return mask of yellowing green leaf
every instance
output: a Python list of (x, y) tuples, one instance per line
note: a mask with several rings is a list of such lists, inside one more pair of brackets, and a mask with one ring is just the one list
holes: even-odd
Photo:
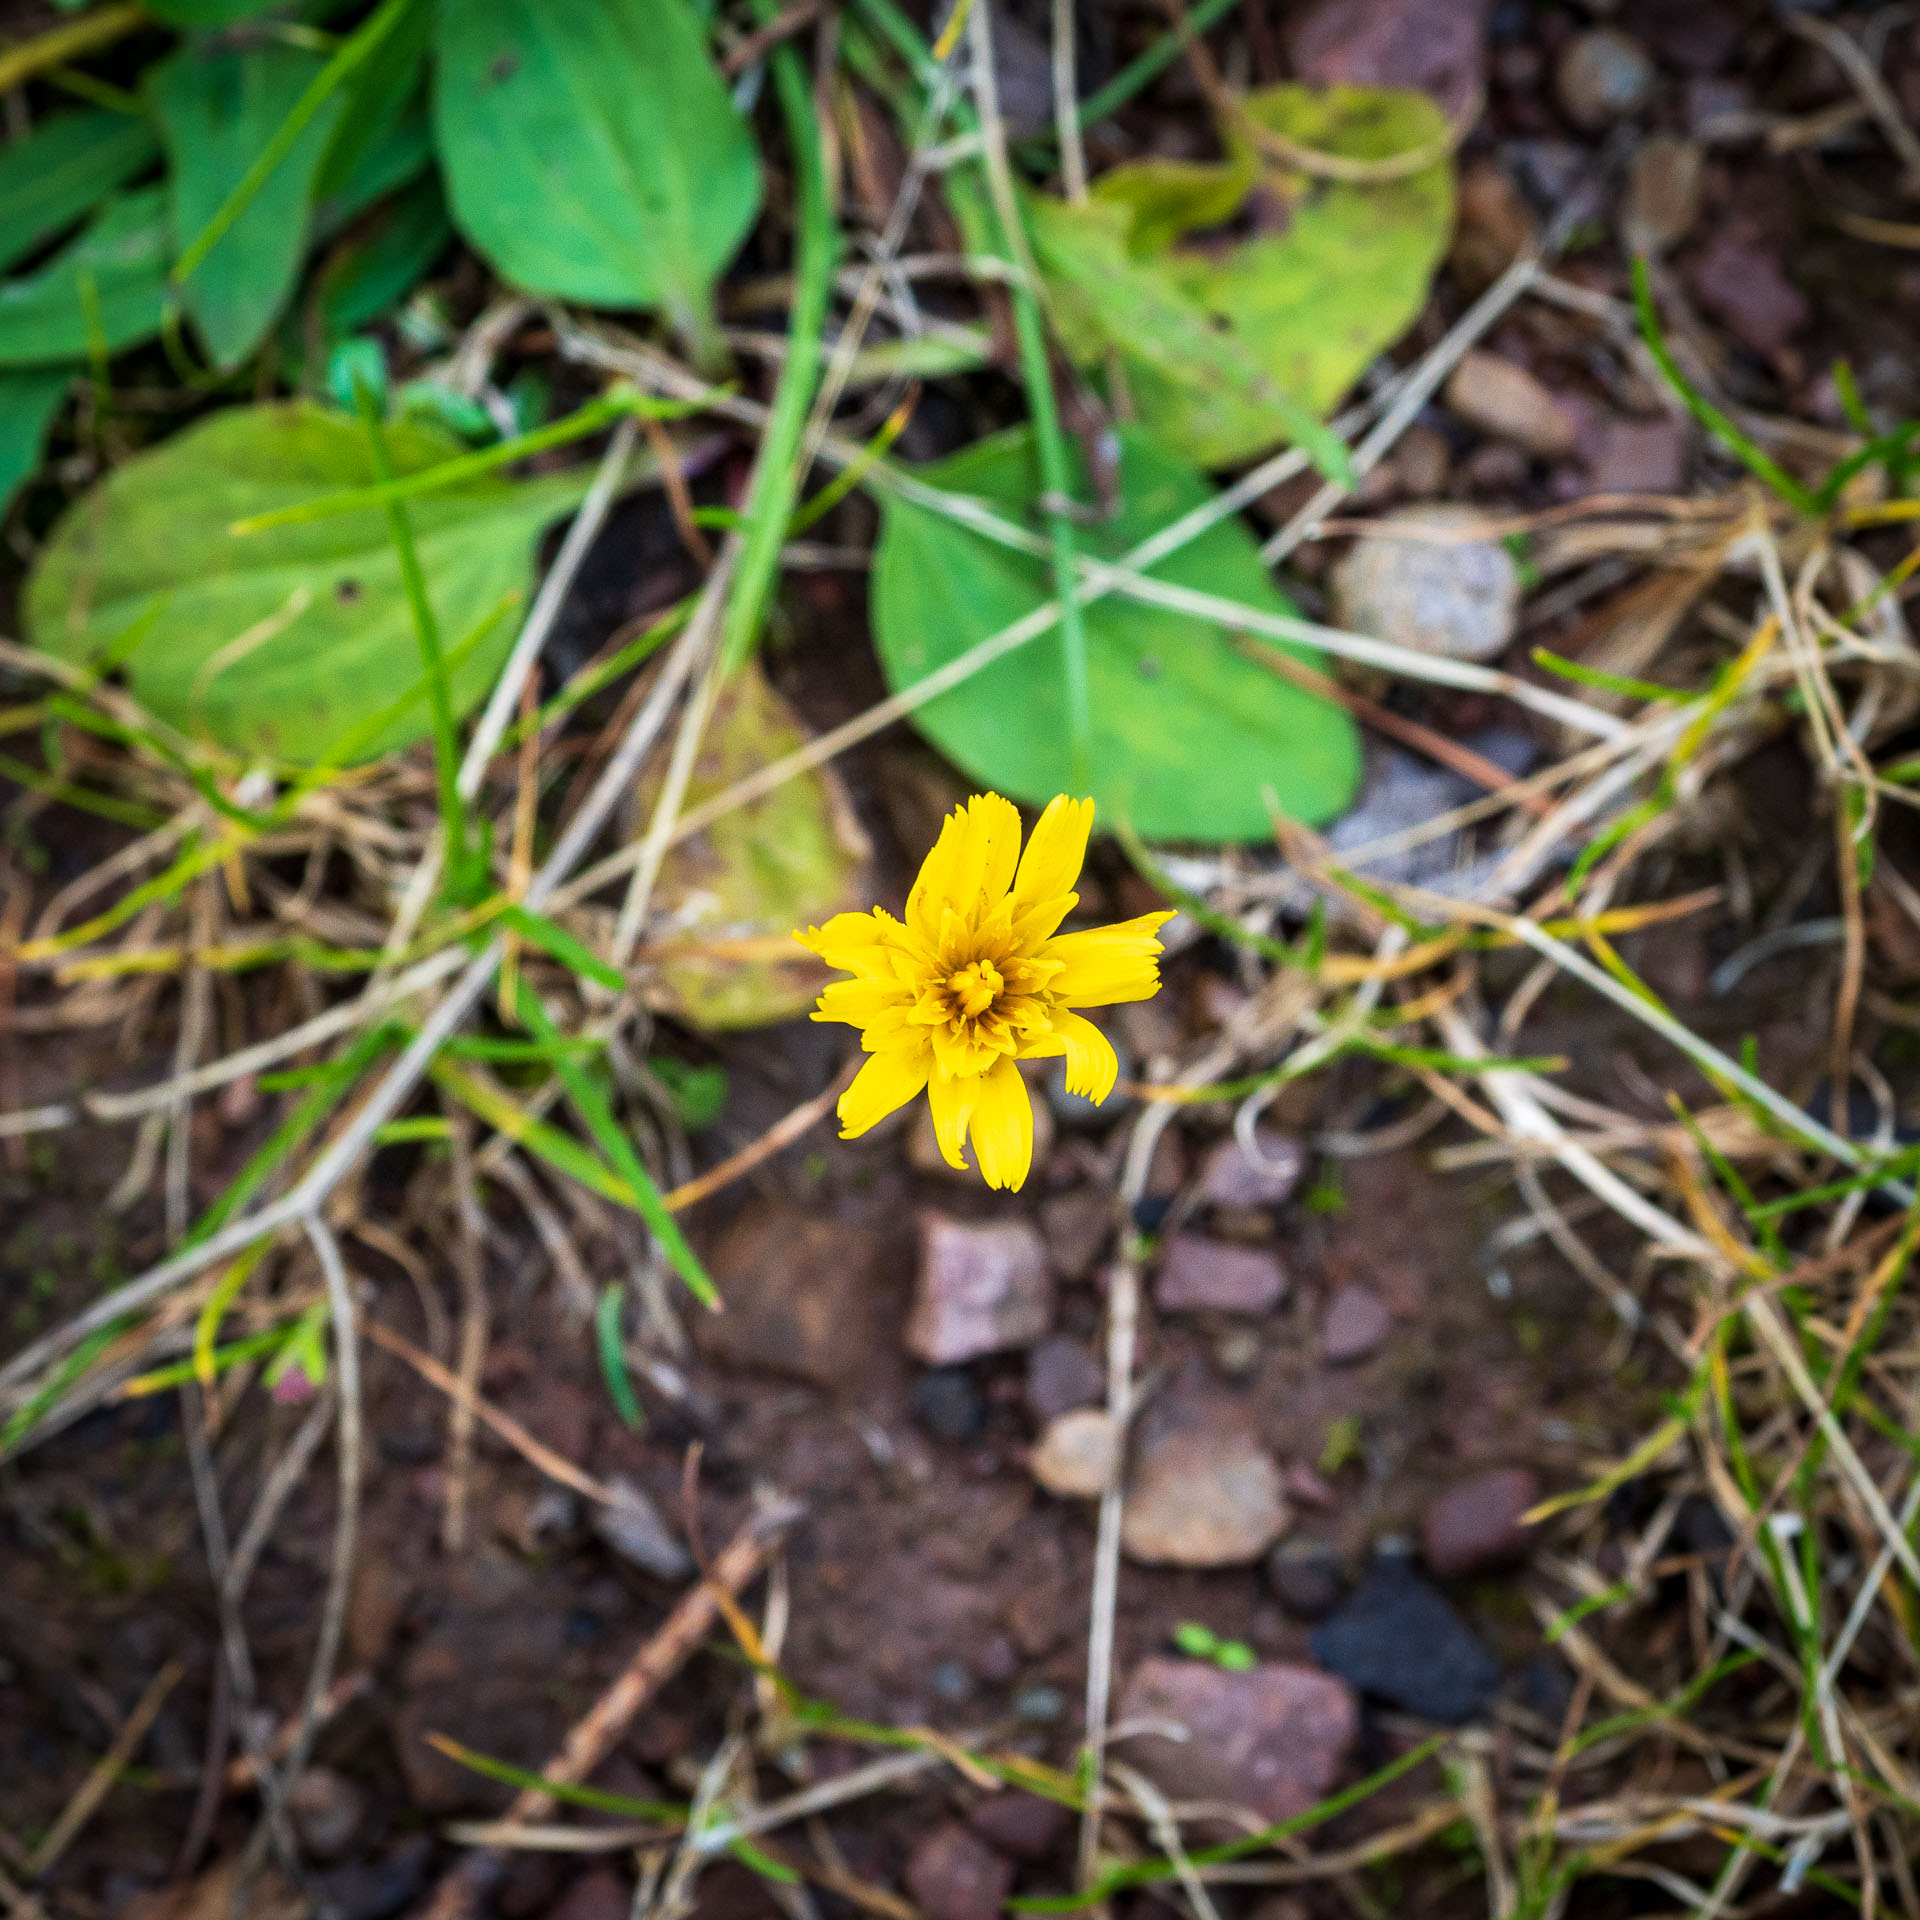
[[(762, 1025), (794, 1017), (808, 1009), (827, 980), (826, 972), (792, 937), (793, 930), (870, 903), (866, 879), (870, 849), (836, 774), (824, 768), (789, 781), (762, 799), (724, 815), (669, 854), (655, 892), (662, 919), (657, 970), (648, 992), (652, 1002), (701, 1028), (719, 1029)], [(795, 714), (750, 660), (719, 695), (686, 801), (689, 809), (751, 772), (803, 746), (809, 736)], [(657, 779), (642, 789), (640, 815), (647, 818)]]
[[(1233, 215), (1259, 172), (1237, 142), (1234, 159), (1214, 169), (1148, 161), (1113, 169), (1081, 208), (1037, 196), (1031, 212), (1035, 248), (1068, 349), (1089, 365), (1117, 352), (1143, 425), (1205, 465), (1247, 458), (1299, 433), (1296, 411), (1324, 416), (1371, 361), (1417, 318), (1454, 219), (1452, 172), (1445, 158), (1403, 179), (1361, 183), (1266, 171), (1267, 205), (1284, 207), (1284, 229), (1193, 244), (1193, 235)], [(1443, 147), (1445, 123), (1427, 96), (1411, 92), (1286, 84), (1251, 95), (1242, 103), (1248, 118), (1302, 146), (1351, 159), (1374, 160)]]
[[(1305, 821), (1324, 821), (1347, 806), (1360, 774), (1357, 738), (1345, 712), (1282, 681), (1241, 655), (1228, 635), (1209, 624), (1110, 595), (1087, 607), (1084, 619), (1093, 730), (1094, 795), (1107, 819), (1126, 818), (1146, 838), (1222, 842), (1267, 838), (1271, 830), (1262, 790), (1271, 787), (1285, 813)], [(889, 686), (901, 692), (1054, 596), (1047, 561), (994, 544), (924, 506), (888, 494), (872, 580), (872, 627)], [(1072, 787), (1058, 631), (1029, 643), (915, 712), (915, 723), (951, 759), (978, 782), (1036, 806)], [(1120, 511), (1078, 530), (1084, 551), (1113, 559), (1212, 496), (1206, 479), (1136, 429), (1121, 434)], [(1036, 521), (1040, 476), (1031, 433), (1021, 428), (986, 440), (917, 475), (937, 487), (984, 499), (1021, 525)], [(1243, 523), (1229, 518), (1151, 569), (1152, 577), (1209, 591), (1266, 611), (1289, 613)]]
[[(233, 521), (375, 480), (360, 424), (307, 402), (225, 409), (115, 470), (64, 516), (36, 561), (25, 592), (25, 619), (32, 644), (80, 664), (91, 661), (144, 620), (148, 624), (126, 665), (134, 694), (163, 721), (241, 753), (311, 763), (420, 684), (418, 648), (383, 510), (364, 509), (236, 538)], [(450, 663), (457, 713), (482, 699), (513, 640), (513, 610), (529, 588), (535, 541), (544, 526), (579, 500), (590, 469), (521, 482), (490, 476), (409, 502), (408, 513)], [(425, 470), (466, 451), (451, 435), (402, 421), (387, 430), (396, 476)], [(410, 743), (430, 730), (424, 697), (359, 744), (361, 760)]]

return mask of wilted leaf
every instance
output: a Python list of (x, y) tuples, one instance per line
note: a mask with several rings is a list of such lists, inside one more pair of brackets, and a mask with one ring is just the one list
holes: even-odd
[[(218, 43), (190, 44), (149, 71), (146, 81), (168, 151), (174, 228), (178, 245), (188, 247), (217, 214), (325, 64), (323, 56), (273, 39), (235, 48)], [(324, 104), (240, 215), (184, 283), (183, 298), (219, 367), (230, 370), (245, 360), (265, 335), (297, 280), (305, 248), (312, 184), (344, 104), (337, 95)]]
[(85, 361), (95, 348), (111, 353), (150, 337), (159, 330), (168, 295), (166, 275), (170, 246), (163, 189), (150, 187), (111, 200), (92, 224), (34, 275), (0, 283), (0, 368)]
[(702, 26), (688, 0), (464, 0), (438, 9), (435, 109), (440, 151), (456, 225), (507, 279), (529, 291), (598, 305), (662, 309), (678, 330), (696, 337), (709, 326), (710, 288), (752, 224), (759, 205), (760, 179), (754, 144), (706, 51)]
[(75, 377), (71, 369), (49, 368), (0, 372), (0, 515), (4, 513), (18, 489), (39, 466), (46, 434)]
[(158, 156), (159, 147), (151, 126), (137, 116), (101, 111), (66, 113), (43, 122), (26, 139), (0, 149), (0, 268), (8, 267), (92, 210), (107, 194), (143, 170)]
[[(374, 481), (361, 425), (308, 402), (222, 410), (117, 469), (64, 516), (35, 563), (24, 600), (32, 643), (75, 662), (89, 661), (144, 619), (152, 621), (126, 665), (134, 694), (164, 721), (244, 754), (314, 762), (357, 726), (418, 686), (422, 668), (384, 512), (371, 508), (241, 537), (228, 531), (234, 520)], [(456, 711), (466, 712), (484, 696), (514, 637), (513, 604), (528, 588), (538, 532), (579, 500), (592, 469), (517, 482), (491, 476), (410, 502), (408, 510), (452, 672)], [(395, 472), (403, 475), (434, 466), (465, 451), (445, 433), (399, 422), (387, 430)], [(424, 698), (359, 748), (362, 760), (426, 736), (430, 723)]]
[[(1035, 247), (1070, 351), (1089, 364), (1117, 352), (1143, 425), (1205, 465), (1223, 464), (1261, 452), (1295, 431), (1284, 399), (1318, 417), (1331, 408), (1360, 372), (1418, 316), (1452, 227), (1452, 166), (1445, 158), (1404, 179), (1359, 184), (1267, 173), (1267, 192), (1284, 196), (1285, 230), (1194, 245), (1178, 244), (1230, 215), (1237, 201), (1220, 211), (1237, 182), (1250, 187), (1257, 172), (1241, 155), (1214, 169), (1152, 160), (1114, 168), (1080, 208), (1037, 195), (1031, 207)], [(1422, 93), (1337, 87), (1323, 91), (1289, 84), (1251, 95), (1243, 103), (1249, 118), (1305, 146), (1353, 159), (1380, 159), (1442, 145), (1446, 128), (1437, 107)]]
[[(870, 850), (836, 774), (824, 768), (789, 781), (762, 799), (726, 815), (669, 853), (656, 887), (660, 955), (650, 1000), (694, 1025), (712, 1030), (762, 1025), (794, 1017), (809, 1008), (828, 978), (818, 962), (790, 938), (794, 929), (869, 903), (865, 881)], [(796, 716), (750, 661), (730, 681), (717, 700), (686, 802), (689, 809), (756, 769), (804, 745), (809, 736)], [(641, 790), (640, 818), (648, 817), (657, 778)]]
[[(1219, 842), (1265, 838), (1270, 831), (1262, 787), (1295, 819), (1320, 821), (1344, 809), (1358, 780), (1360, 752), (1346, 713), (1289, 685), (1243, 657), (1226, 633), (1208, 624), (1109, 595), (1084, 611), (1096, 795), (1107, 818), (1124, 817), (1149, 838)], [(1046, 561), (1003, 548), (912, 502), (884, 495), (884, 522), (873, 574), (871, 618), (889, 686), (902, 691), (1053, 596)], [(915, 723), (973, 779), (1038, 805), (1072, 786), (1058, 632), (1012, 653), (917, 711)], [(1138, 430), (1121, 435), (1120, 512), (1079, 532), (1084, 549), (1112, 559), (1212, 496), (1207, 481)], [(918, 474), (935, 486), (985, 499), (1017, 523), (1034, 525), (1040, 480), (1031, 434), (1024, 427), (992, 438)], [(1154, 567), (1151, 576), (1217, 593), (1265, 611), (1289, 613), (1242, 522), (1229, 518)]]

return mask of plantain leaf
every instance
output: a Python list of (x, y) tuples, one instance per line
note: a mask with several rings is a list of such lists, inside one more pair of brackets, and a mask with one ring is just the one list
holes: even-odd
[[(1242, 656), (1227, 634), (1209, 624), (1110, 595), (1087, 607), (1084, 619), (1093, 726), (1094, 792), (1106, 817), (1126, 819), (1147, 838), (1223, 843), (1265, 838), (1271, 830), (1262, 790), (1270, 787), (1286, 814), (1314, 823), (1342, 811), (1357, 785), (1361, 762), (1355, 730), (1345, 711), (1291, 686)], [(900, 692), (1053, 597), (1047, 561), (996, 545), (919, 504), (883, 494), (883, 527), (875, 558), (870, 613), (889, 687)], [(915, 712), (915, 724), (974, 780), (1036, 805), (1071, 787), (1058, 632), (1015, 651)], [(1084, 550), (1113, 559), (1213, 495), (1205, 479), (1138, 429), (1122, 430), (1118, 514), (1079, 530)], [(918, 475), (937, 487), (987, 500), (1019, 524), (1037, 525), (1040, 473), (1030, 429), (1020, 428), (987, 439)], [(1243, 523), (1229, 518), (1151, 569), (1152, 577), (1201, 588), (1267, 611), (1289, 613)], [(1307, 648), (1289, 650), (1311, 665), (1319, 658)]]
[[(1221, 167), (1144, 160), (1110, 170), (1080, 207), (1036, 194), (1029, 205), (1033, 240), (1067, 350), (1086, 365), (1117, 353), (1141, 421), (1165, 442), (1207, 466), (1237, 462), (1301, 432), (1300, 412), (1317, 419), (1329, 411), (1363, 369), (1417, 317), (1452, 228), (1453, 174), (1445, 157), (1406, 178), (1359, 184), (1269, 171), (1251, 211), (1272, 230), (1201, 246), (1180, 244), (1238, 211), (1261, 171), (1238, 146)], [(1319, 90), (1289, 83), (1251, 95), (1242, 103), (1249, 119), (1300, 144), (1356, 160), (1376, 160), (1429, 148), (1441, 155), (1446, 129), (1438, 108), (1423, 93), (1339, 87)]]
[(701, 23), (687, 0), (461, 0), (438, 8), (434, 116), (455, 224), (505, 278), (528, 291), (604, 306), (662, 310), (677, 329), (697, 341), (711, 339), (711, 286), (746, 234), (759, 207), (760, 175), (753, 141), (706, 52)]
[[(375, 480), (360, 425), (309, 402), (288, 402), (219, 411), (115, 470), (61, 519), (29, 574), (23, 609), (32, 644), (78, 663), (91, 661), (141, 621), (148, 623), (126, 665), (134, 694), (165, 722), (243, 754), (312, 763), (350, 731), (418, 687), (420, 668), (414, 630), (384, 512), (372, 507), (238, 538), (229, 531), (234, 520)], [(538, 533), (584, 494), (591, 468), (522, 482), (489, 476), (410, 501), (407, 510), (448, 656), (457, 714), (482, 699), (513, 641), (512, 607), (528, 588)], [(387, 428), (395, 475), (420, 472), (466, 451), (446, 433), (400, 421)], [(358, 745), (364, 760), (426, 736), (430, 718), (422, 698)]]
[[(870, 849), (836, 773), (823, 768), (792, 779), (763, 798), (723, 816), (668, 854), (655, 890), (667, 928), (647, 997), (660, 1008), (707, 1030), (758, 1026), (794, 1017), (808, 1008), (825, 982), (823, 970), (791, 937), (792, 930), (866, 904)], [(726, 684), (717, 701), (686, 798), (689, 809), (758, 768), (804, 745), (808, 737), (797, 716), (750, 659)], [(660, 777), (654, 776), (641, 790), (641, 816), (648, 816)]]
[(47, 432), (73, 382), (73, 369), (37, 368), (0, 373), (0, 513), (4, 513), (15, 494), (39, 466)]
[[(216, 215), (325, 64), (321, 54), (265, 39), (239, 48), (217, 42), (191, 43), (149, 71), (145, 83), (167, 146), (174, 229), (182, 245), (190, 243)], [(185, 281), (184, 300), (218, 367), (228, 371), (244, 362), (264, 338), (295, 285), (305, 249), (313, 182), (345, 103), (337, 94), (324, 104), (237, 219)]]
[(157, 334), (168, 299), (166, 271), (171, 249), (163, 188), (134, 191), (109, 201), (90, 226), (33, 275), (0, 283), (0, 368), (83, 362), (96, 350), (112, 353)]
[(158, 157), (159, 147), (151, 126), (139, 117), (104, 111), (66, 113), (45, 121), (26, 139), (0, 150), (0, 269), (11, 266), (96, 207), (106, 195), (145, 169)]
[(445, 250), (453, 237), (438, 179), (428, 177), (396, 195), (372, 215), (330, 257), (314, 283), (324, 335), (332, 343), (386, 312), (406, 296)]

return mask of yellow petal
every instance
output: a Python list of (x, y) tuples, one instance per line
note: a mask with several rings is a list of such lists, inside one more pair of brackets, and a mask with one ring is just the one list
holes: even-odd
[(988, 1186), (1016, 1191), (1023, 1185), (1031, 1165), (1034, 1135), (1032, 1108), (1026, 1085), (1012, 1059), (1002, 1058), (990, 1072), (974, 1083), (976, 1090), (970, 1133), (980, 1171)]
[(837, 1111), (842, 1124), (842, 1138), (856, 1138), (915, 1097), (927, 1084), (932, 1058), (927, 1050), (892, 1049), (873, 1054), (839, 1099)]
[(982, 1083), (981, 1077), (972, 1075), (952, 1075), (936, 1069), (928, 1082), (929, 1102), (935, 1126), (937, 1143), (948, 1166), (963, 1170), (966, 1165), (963, 1150), (978, 1091)]
[(1111, 1093), (1118, 1076), (1118, 1061), (1114, 1049), (1097, 1027), (1077, 1014), (1059, 1008), (1051, 1016), (1053, 1030), (1063, 1043), (1067, 1061), (1065, 1086), (1068, 1093), (1084, 1096), (1098, 1105)]
[(1017, 809), (1004, 797), (990, 793), (974, 796), (945, 820), (938, 842), (925, 860), (908, 899), (907, 921), (930, 945), (940, 938), (943, 909), (950, 908), (971, 924), (999, 903), (1013, 881), (1019, 853), (1020, 823)]
[(862, 1029), (880, 1021), (891, 1027), (901, 1024), (912, 1005), (911, 990), (891, 979), (858, 978), (831, 983), (821, 994), (812, 1017), (816, 1021), (845, 1023)]
[(1159, 910), (1116, 925), (1059, 936), (1045, 944), (1043, 956), (1062, 962), (1062, 969), (1050, 985), (1056, 1002), (1068, 1007), (1096, 1006), (1149, 998), (1159, 989), (1157, 962), (1162, 949), (1156, 931), (1174, 914)]
[(869, 978), (894, 978), (894, 960), (906, 946), (903, 928), (887, 914), (877, 910), (871, 913), (845, 912), (834, 916), (823, 926), (796, 933), (793, 938), (834, 968)]
[(1077, 899), (1073, 889), (1083, 864), (1095, 810), (1092, 799), (1077, 801), (1062, 793), (1049, 803), (1036, 823), (1019, 864), (1012, 895), (1018, 939), (1023, 946), (1043, 940), (1051, 934)]

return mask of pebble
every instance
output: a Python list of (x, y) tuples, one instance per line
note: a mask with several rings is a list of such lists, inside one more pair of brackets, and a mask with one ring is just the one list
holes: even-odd
[(829, 1388), (849, 1384), (867, 1369), (870, 1294), (882, 1243), (868, 1231), (785, 1205), (760, 1205), (745, 1210), (720, 1236), (708, 1265), (728, 1310), (697, 1316), (696, 1338), (708, 1354), (733, 1365), (801, 1378)]
[(1314, 0), (1309, 6), (1286, 13), (1286, 48), (1294, 75), (1316, 86), (1406, 87), (1431, 93), (1451, 121), (1460, 119), (1476, 101), (1484, 84), (1484, 53), (1488, 0), (1366, 0)]
[(1352, 1364), (1367, 1357), (1385, 1340), (1391, 1330), (1392, 1314), (1384, 1299), (1363, 1284), (1355, 1283), (1342, 1287), (1329, 1303), (1322, 1329), (1322, 1356), (1330, 1365)]
[(1123, 1507), (1122, 1545), (1131, 1559), (1148, 1564), (1213, 1567), (1253, 1564), (1283, 1533), (1291, 1520), (1279, 1467), (1251, 1436), (1236, 1429), (1208, 1430), (1178, 1428), (1151, 1435), (1141, 1443)]
[(1288, 1277), (1276, 1254), (1267, 1249), (1244, 1246), (1182, 1232), (1170, 1239), (1153, 1286), (1153, 1298), (1162, 1311), (1214, 1311), (1256, 1316), (1270, 1312), (1287, 1292)]
[[(1519, 581), (1512, 556), (1497, 542), (1480, 539), (1404, 539), (1384, 530), (1362, 536), (1334, 570), (1332, 585), (1336, 621), (1345, 627), (1417, 651), (1479, 661), (1500, 653), (1512, 636), (1519, 602)], [(1385, 522), (1443, 530), (1482, 518), (1468, 508), (1423, 506), (1403, 509)]]
[(1500, 1680), (1499, 1664), (1443, 1596), (1396, 1558), (1379, 1560), (1360, 1589), (1309, 1635), (1309, 1644), (1320, 1665), (1361, 1691), (1421, 1718), (1448, 1725), (1462, 1724), (1479, 1711)]
[(997, 1920), (1013, 1885), (1013, 1865), (968, 1827), (949, 1819), (926, 1833), (912, 1851), (905, 1873), (906, 1885), (914, 1900), (932, 1920)]
[(287, 1792), (287, 1810), (304, 1849), (321, 1863), (337, 1859), (347, 1852), (359, 1831), (366, 1812), (365, 1794), (350, 1780), (330, 1767), (312, 1766), (305, 1769)]
[(1199, 1198), (1210, 1204), (1242, 1208), (1282, 1206), (1296, 1192), (1306, 1166), (1306, 1151), (1297, 1139), (1273, 1127), (1256, 1127), (1254, 1136), (1259, 1159), (1250, 1158), (1235, 1135), (1230, 1134), (1216, 1145), (1207, 1158), (1200, 1180)]
[(1466, 292), (1476, 294), (1490, 285), (1536, 237), (1536, 225), (1527, 204), (1508, 174), (1495, 163), (1483, 162), (1464, 168), (1457, 187), (1457, 223), (1448, 261)]
[(1055, 1273), (1063, 1280), (1081, 1280), (1090, 1272), (1113, 1230), (1114, 1210), (1108, 1194), (1090, 1189), (1053, 1196), (1042, 1203), (1038, 1219), (1047, 1257)]
[(969, 1824), (999, 1852), (1015, 1860), (1031, 1864), (1044, 1864), (1052, 1855), (1069, 1828), (1071, 1818), (1066, 1808), (1039, 1796), (1006, 1788), (980, 1801), (968, 1815)]
[(1037, 1725), (1054, 1724), (1064, 1716), (1066, 1704), (1064, 1694), (1059, 1688), (1042, 1685), (1023, 1689), (1012, 1701), (1012, 1711), (1017, 1720)]
[(1812, 313), (1804, 296), (1786, 279), (1777, 256), (1737, 231), (1728, 231), (1713, 239), (1693, 262), (1689, 278), (1700, 303), (1759, 355), (1771, 355), (1780, 351), (1807, 325)]
[(1302, 1536), (1281, 1541), (1267, 1556), (1263, 1569), (1270, 1589), (1288, 1612), (1308, 1620), (1320, 1619), (1337, 1605), (1347, 1587), (1338, 1557), (1326, 1542)]
[(1128, 1680), (1115, 1719), (1128, 1722), (1169, 1722), (1189, 1730), (1186, 1741), (1146, 1733), (1128, 1744), (1129, 1757), (1174, 1798), (1224, 1801), (1253, 1811), (1269, 1822), (1287, 1819), (1316, 1804), (1330, 1789), (1357, 1736), (1358, 1710), (1353, 1693), (1339, 1679), (1300, 1664), (1264, 1663), (1243, 1672), (1227, 1672), (1213, 1663), (1156, 1656), (1143, 1660)]
[(1097, 1408), (1081, 1408), (1062, 1414), (1050, 1423), (1030, 1456), (1030, 1472), (1043, 1489), (1063, 1498), (1099, 1498), (1111, 1488), (1120, 1459), (1120, 1433), (1109, 1413)]
[(616, 1497), (614, 1505), (595, 1503), (592, 1520), (594, 1532), (608, 1549), (633, 1566), (662, 1580), (682, 1580), (693, 1571), (693, 1561), (650, 1497), (632, 1481), (617, 1474), (609, 1477), (607, 1484)]
[(1639, 113), (1652, 97), (1656, 76), (1652, 60), (1638, 43), (1614, 29), (1598, 28), (1578, 34), (1564, 47), (1555, 69), (1556, 91), (1568, 118), (1585, 131), (1597, 131)]
[(1428, 1568), (1441, 1579), (1455, 1579), (1516, 1563), (1526, 1555), (1534, 1532), (1521, 1519), (1542, 1498), (1539, 1477), (1526, 1468), (1504, 1468), (1482, 1473), (1442, 1494), (1428, 1505), (1422, 1520), (1422, 1550)]
[(1225, 1377), (1231, 1380), (1243, 1379), (1255, 1372), (1261, 1362), (1263, 1350), (1259, 1334), (1251, 1327), (1242, 1324), (1226, 1327), (1211, 1344), (1210, 1353), (1214, 1366)]
[(1400, 490), (1414, 499), (1434, 498), (1445, 492), (1450, 477), (1452, 460), (1451, 450), (1444, 435), (1430, 427), (1416, 423), (1402, 437), (1389, 460)]
[(609, 1868), (593, 1868), (573, 1882), (561, 1899), (548, 1912), (545, 1920), (625, 1920), (631, 1909), (631, 1888)]
[(984, 1429), (986, 1414), (984, 1402), (968, 1368), (961, 1366), (932, 1369), (917, 1378), (909, 1394), (909, 1414), (918, 1425), (938, 1439), (957, 1444), (975, 1439)]
[(414, 1833), (401, 1840), (377, 1861), (350, 1863), (328, 1873), (319, 1880), (323, 1906), (338, 1920), (387, 1920), (409, 1906), (423, 1890), (435, 1853), (435, 1841), (429, 1833)]
[(1629, 161), (1620, 218), (1622, 242), (1630, 252), (1660, 254), (1689, 236), (1699, 215), (1703, 156), (1701, 147), (1694, 141), (1669, 133), (1655, 133), (1642, 142)]
[(1027, 1356), (1027, 1405), (1035, 1421), (1043, 1426), (1069, 1410), (1101, 1402), (1106, 1396), (1106, 1370), (1088, 1347), (1066, 1335), (1049, 1337), (1034, 1347)]
[(1677, 419), (1665, 416), (1647, 420), (1618, 418), (1609, 420), (1600, 428), (1588, 472), (1588, 485), (1596, 492), (1674, 493), (1682, 490), (1685, 482), (1688, 436), (1685, 424)]
[(929, 1212), (921, 1220), (921, 1255), (914, 1302), (904, 1336), (909, 1351), (932, 1366), (946, 1366), (993, 1352), (1030, 1345), (1047, 1334), (1053, 1313), (1053, 1283), (1039, 1235), (1025, 1221), (968, 1222)]
[(1443, 394), (1445, 405), (1459, 419), (1485, 433), (1513, 442), (1541, 459), (1565, 458), (1575, 450), (1578, 436), (1573, 415), (1540, 380), (1520, 364), (1483, 348), (1468, 350), (1449, 378)]

